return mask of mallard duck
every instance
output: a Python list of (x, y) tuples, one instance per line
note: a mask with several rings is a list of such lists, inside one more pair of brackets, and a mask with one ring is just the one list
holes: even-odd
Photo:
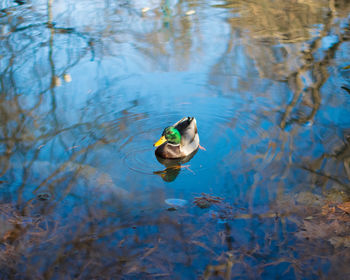
[(194, 117), (185, 117), (171, 126), (165, 128), (163, 132), (161, 138), (153, 145), (158, 148), (155, 150), (155, 154), (161, 158), (170, 159), (182, 158), (190, 155), (198, 149), (199, 145), (199, 136), (198, 136), (196, 120)]

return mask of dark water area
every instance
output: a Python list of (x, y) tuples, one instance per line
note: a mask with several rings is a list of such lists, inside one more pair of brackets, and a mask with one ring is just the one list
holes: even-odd
[[(350, 279), (350, 100), (350, 3), (346, 0), (285, 0), (185, 1), (168, 0), (136, 1), (52, 0), (14, 1), (6, 0), (0, 2), (0, 279)], [(153, 145), (164, 128), (187, 116), (195, 116), (202, 148), (191, 158), (170, 164), (156, 158)]]

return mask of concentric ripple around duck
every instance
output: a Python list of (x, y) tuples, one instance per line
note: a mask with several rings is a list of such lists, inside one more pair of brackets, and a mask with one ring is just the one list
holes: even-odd
[(160, 113), (150, 113), (148, 118), (140, 120), (136, 125), (137, 136), (127, 145), (123, 149), (125, 155), (123, 159), (126, 166), (130, 169), (134, 171), (146, 174), (153, 174), (162, 170), (165, 170), (166, 166), (162, 165), (157, 159), (154, 153), (155, 149), (152, 145), (161, 135), (163, 129), (187, 115), (181, 114), (180, 111), (190, 112), (188, 115), (196, 117), (201, 146), (206, 150), (199, 150), (189, 162), (182, 164), (183, 175), (195, 175), (201, 172), (209, 170), (215, 171), (222, 163), (225, 158), (230, 157), (236, 153), (241, 152), (242, 146), (246, 145), (245, 140), (251, 137), (255, 139), (265, 132), (261, 129), (253, 129), (256, 127), (256, 120), (248, 117), (245, 113), (228, 109), (224, 107), (220, 114), (215, 113), (217, 109), (202, 111), (197, 108), (193, 108), (190, 103), (184, 111), (184, 105), (181, 105), (181, 109), (175, 107), (179, 112), (159, 114)]

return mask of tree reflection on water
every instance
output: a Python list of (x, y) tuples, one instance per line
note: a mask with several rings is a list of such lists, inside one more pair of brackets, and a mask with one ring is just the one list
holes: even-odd
[[(350, 248), (350, 204), (349, 93), (349, 5), (346, 0), (246, 1), (92, 1), (41, 0), (37, 1), (2, 1), (0, 10), (0, 279), (108, 279), (112, 278), (219, 279), (323, 278), (346, 279), (349, 274)], [(175, 164), (157, 160), (151, 147), (155, 136), (166, 126), (187, 115), (196, 115), (202, 143), (207, 149)], [(169, 212), (164, 202), (170, 196), (191, 201), (184, 207)]]

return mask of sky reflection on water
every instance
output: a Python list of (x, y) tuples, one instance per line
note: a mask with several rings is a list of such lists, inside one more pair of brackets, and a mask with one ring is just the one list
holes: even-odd
[[(350, 131), (349, 6), (346, 0), (270, 1), (93, 1), (41, 0), (21, 3), (7, 0), (0, 2), (0, 157), (0, 278), (36, 279), (83, 278), (118, 278), (211, 279), (215, 275), (224, 279), (319, 278), (325, 277), (340, 278), (349, 274), (349, 222), (347, 212), (340, 212), (350, 200)], [(185, 116), (196, 116), (201, 144), (207, 151), (200, 150), (180, 167), (172, 168), (156, 159), (152, 145), (166, 127)], [(190, 203), (170, 212), (165, 199), (182, 199)], [(204, 204), (195, 203), (204, 194)]]

